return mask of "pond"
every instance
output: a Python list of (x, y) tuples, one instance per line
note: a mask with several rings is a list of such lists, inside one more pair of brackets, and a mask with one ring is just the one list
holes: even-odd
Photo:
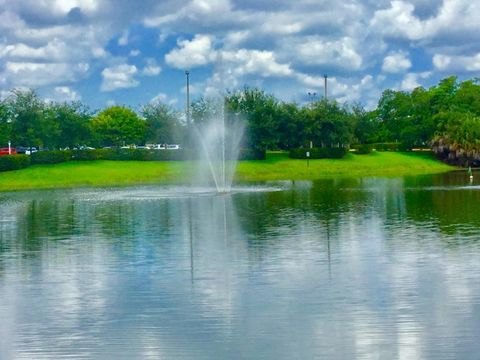
[(0, 193), (0, 359), (253, 359), (477, 359), (480, 353), (480, 198), (479, 173), (470, 184), (464, 171), (446, 174), (420, 177), (339, 179), (269, 183), (240, 188), (228, 195), (213, 195), (202, 191), (154, 186), (119, 189), (93, 189)]

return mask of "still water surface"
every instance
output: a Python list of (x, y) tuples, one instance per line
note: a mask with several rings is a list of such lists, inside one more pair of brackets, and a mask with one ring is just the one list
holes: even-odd
[(0, 359), (253, 359), (480, 359), (480, 187), (478, 183), (469, 184), (464, 173), (389, 179), (373, 178), (266, 184), (243, 189), (230, 195), (214, 196), (200, 192), (189, 194), (180, 189), (153, 187), (118, 189), (23, 192), (0, 194)]

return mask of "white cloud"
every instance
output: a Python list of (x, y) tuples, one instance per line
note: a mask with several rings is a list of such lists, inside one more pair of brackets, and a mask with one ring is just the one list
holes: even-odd
[(395, 38), (406, 38), (414, 41), (437, 38), (441, 42), (443, 37), (447, 38), (456, 37), (465, 37), (465, 32), (480, 30), (480, 22), (477, 21), (480, 14), (480, 3), (474, 1), (464, 0), (444, 0), (437, 13), (424, 20), (420, 19), (415, 13), (415, 5), (410, 2), (399, 0), (395, 0), (390, 2), (390, 8), (380, 10), (376, 11), (370, 24), (372, 30), (377, 31), (384, 35)]
[(168, 95), (164, 93), (160, 93), (153, 98), (152, 98), (150, 102), (152, 103), (156, 103), (158, 102), (163, 103), (167, 101), (168, 99)]
[(6, 45), (0, 45), (0, 57), (11, 59), (45, 60), (50, 61), (63, 61), (68, 59), (68, 49), (65, 43), (56, 38), (47, 43), (45, 46), (37, 47), (33, 47), (23, 43), (19, 43)]
[(189, 69), (206, 65), (213, 61), (215, 57), (215, 50), (213, 49), (212, 38), (207, 35), (197, 35), (191, 40), (179, 40), (177, 44), (179, 48), (174, 49), (165, 55), (165, 60), (167, 64), (173, 67), (181, 69)]
[(480, 53), (470, 56), (454, 55), (435, 54), (433, 57), (433, 63), (436, 69), (443, 71), (457, 71), (462, 72), (466, 71), (471, 72), (480, 71)]
[(65, 86), (54, 87), (54, 99), (61, 102), (66, 101), (66, 102), (80, 100), (81, 96), (75, 91), (69, 87)]
[(135, 50), (131, 50), (129, 54), (129, 56), (134, 57), (136, 57), (140, 55), (142, 53), (137, 49), (133, 49)]
[(134, 76), (138, 71), (135, 65), (121, 64), (119, 65), (105, 68), (101, 73), (102, 77), (101, 91), (106, 92), (124, 88), (130, 88), (138, 86), (139, 82), (135, 80)]
[(154, 104), (156, 103), (160, 103), (167, 104), (171, 106), (175, 105), (178, 101), (178, 99), (174, 98), (173, 99), (171, 98), (166, 94), (161, 92), (161, 93), (158, 94), (150, 100), (150, 103)]
[(143, 70), (142, 69), (142, 74), (146, 76), (155, 76), (159, 75), (161, 71), (161, 67), (156, 63), (155, 59), (151, 58), (147, 59), (147, 64)]
[(276, 76), (293, 76), (293, 71), (289, 64), (282, 64), (277, 61), (273, 52), (269, 51), (265, 51), (241, 49), (237, 51), (226, 51), (221, 53), (221, 60), (229, 65), (229, 67), (236, 76), (243, 76), (249, 74), (255, 74), (263, 77)]
[(125, 30), (122, 34), (118, 40), (118, 45), (121, 46), (126, 46), (128, 44), (129, 36), (129, 31), (127, 30)]
[(422, 72), (420, 73), (410, 73), (406, 74), (400, 85), (400, 90), (407, 91), (411, 91), (418, 87), (422, 86), (422, 84), (418, 81), (421, 79), (426, 79), (431, 76), (431, 72)]
[(24, 62), (11, 62), (6, 62), (4, 71), (1, 77), (3, 77), (5, 83), (12, 87), (20, 86), (33, 87), (45, 86), (52, 84), (59, 84), (73, 82), (85, 76), (89, 69), (89, 65), (85, 63), (72, 64), (68, 63), (46, 63)]
[[(334, 64), (341, 67), (356, 70), (361, 69), (363, 62), (362, 56), (357, 51), (355, 41), (349, 37), (345, 37), (338, 40), (328, 41), (316, 38), (307, 39), (293, 49), (293, 56), (297, 57), (302, 63), (310, 65), (317, 65)], [(291, 48), (286, 50), (292, 52)]]
[(383, 34), (396, 37), (403, 36), (413, 40), (417, 40), (431, 35), (431, 30), (427, 29), (424, 23), (414, 15), (415, 8), (413, 4), (396, 0), (391, 2), (391, 8), (376, 11), (370, 25)]
[(382, 67), (382, 71), (390, 73), (399, 73), (409, 69), (412, 65), (412, 64), (406, 53), (402, 52), (394, 52), (384, 58)]

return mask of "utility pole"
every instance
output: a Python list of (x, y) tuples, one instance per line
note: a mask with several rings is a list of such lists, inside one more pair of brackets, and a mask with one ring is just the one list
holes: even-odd
[(189, 74), (190, 74), (188, 70), (185, 71), (186, 79), (186, 110), (187, 126), (190, 126), (190, 102), (189, 83)]
[(327, 100), (327, 78), (328, 78), (327, 74), (324, 74), (324, 99)]

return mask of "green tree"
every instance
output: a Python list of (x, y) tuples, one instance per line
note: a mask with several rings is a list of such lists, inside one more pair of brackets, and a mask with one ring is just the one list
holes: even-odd
[(377, 112), (373, 111), (367, 112), (361, 105), (355, 104), (352, 108), (352, 116), (354, 120), (354, 136), (356, 141), (361, 144), (374, 143), (378, 141), (380, 136), (381, 124), (378, 120)]
[(151, 142), (161, 144), (177, 143), (183, 140), (183, 127), (179, 121), (179, 113), (169, 106), (159, 102), (155, 103), (151, 103), (141, 108), (141, 116), (145, 119), (146, 125), (146, 138), (147, 142)]
[(325, 100), (321, 100), (314, 103), (309, 110), (309, 114), (307, 128), (307, 133), (310, 140), (317, 147), (344, 147), (352, 144), (354, 133), (354, 117), (348, 112), (346, 108), (339, 105), (336, 101)]
[(50, 110), (60, 129), (60, 135), (58, 143), (58, 146), (62, 148), (74, 148), (83, 145), (89, 144), (92, 140), (89, 123), (92, 117), (90, 110), (80, 102), (74, 102), (70, 103), (52, 104)]
[(145, 121), (141, 120), (134, 111), (128, 108), (119, 106), (113, 106), (102, 111), (95, 117), (91, 120), (91, 128), (97, 145), (104, 146), (120, 146), (130, 144), (136, 144), (144, 142), (146, 126)]
[(306, 125), (305, 121), (306, 113), (305, 109), (299, 108), (297, 104), (283, 102), (277, 105), (276, 117), (278, 137), (278, 148), (286, 150), (300, 147), (307, 142), (307, 136), (305, 127)]
[(11, 94), (5, 101), (8, 115), (7, 116), (12, 128), (12, 142), (15, 146), (40, 147), (55, 147), (57, 143), (60, 131), (44, 101), (40, 99), (35, 91), (31, 90), (25, 91), (13, 90)]
[(236, 114), (244, 118), (247, 122), (246, 129), (245, 146), (252, 149), (262, 151), (268, 149), (273, 149), (277, 147), (279, 140), (277, 116), (278, 106), (278, 102), (273, 95), (267, 94), (262, 90), (255, 88), (254, 89), (246, 88), (241, 91), (227, 94), (226, 100), (227, 110)]
[(10, 121), (11, 120), (9, 116), (8, 109), (7, 105), (6, 105), (5, 101), (1, 101), (0, 104), (0, 147), (6, 147), (9, 141), (11, 141), (12, 137), (12, 125)]

